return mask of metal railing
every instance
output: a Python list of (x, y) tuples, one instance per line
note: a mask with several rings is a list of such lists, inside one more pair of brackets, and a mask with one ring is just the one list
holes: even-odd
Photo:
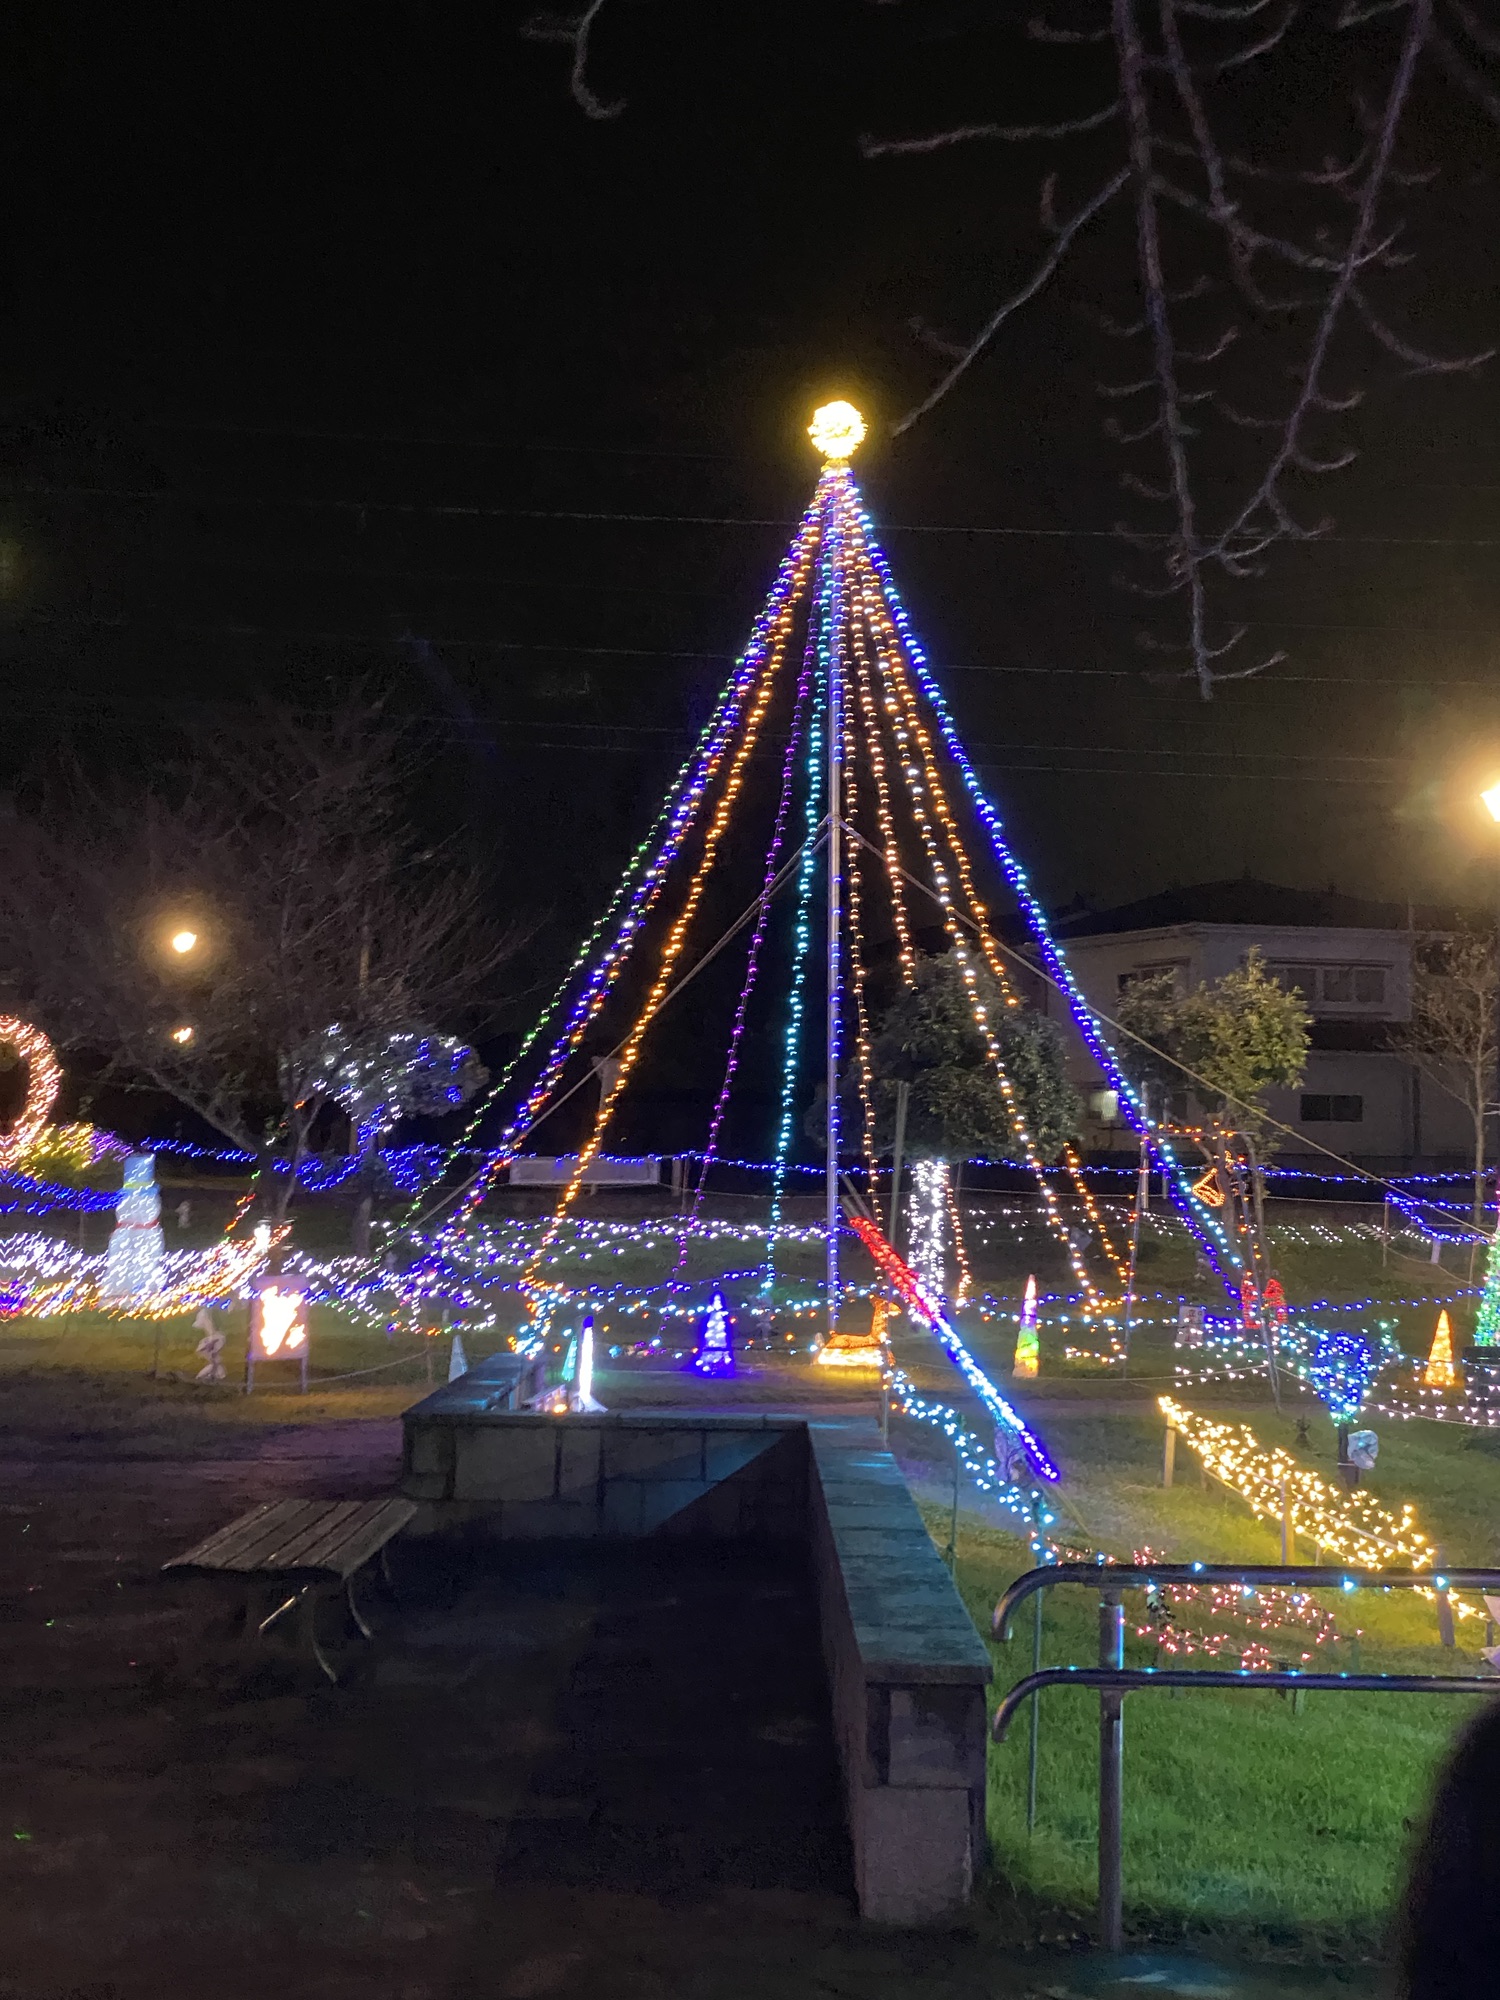
[[(1265, 1672), (1124, 1667), (1124, 1593), (1152, 1586), (1204, 1587), (1218, 1584), (1297, 1589), (1436, 1589), (1468, 1588), (1500, 1596), (1500, 1570), (1470, 1568), (1420, 1572), (1303, 1565), (1137, 1564), (1071, 1563), (1032, 1569), (1009, 1587), (994, 1610), (993, 1631), (1001, 1641), (1009, 1640), (1014, 1612), (1027, 1598), (1061, 1584), (1079, 1585), (1099, 1591), (1099, 1666), (1040, 1668), (1041, 1602), (1038, 1596), (1034, 1671), (1008, 1690), (993, 1718), (992, 1735), (1002, 1742), (1019, 1707), (1048, 1687), (1066, 1685), (1098, 1688), (1100, 1696), (1098, 1915), (1101, 1946), (1117, 1953), (1123, 1944), (1123, 1706), (1127, 1692), (1155, 1688), (1452, 1694), (1496, 1692), (1500, 1681), (1481, 1675), (1414, 1676), (1347, 1673)], [(1028, 1820), (1034, 1819), (1037, 1709), (1034, 1705)]]

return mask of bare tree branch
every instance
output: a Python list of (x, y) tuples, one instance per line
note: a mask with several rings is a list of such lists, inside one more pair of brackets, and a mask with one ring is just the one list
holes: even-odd
[(606, 121), (618, 117), (626, 107), (625, 99), (607, 102), (595, 95), (588, 78), (591, 33), (607, 0), (591, 0), (582, 12), (572, 16), (538, 15), (524, 23), (520, 31), (523, 38), (535, 41), (558, 42), (571, 46), (573, 53), (569, 82), (570, 92), (576, 104), (591, 120)]
[(1098, 113), (1053, 125), (1007, 127), (994, 124), (963, 126), (909, 140), (879, 140), (863, 134), (858, 141), (859, 152), (866, 159), (925, 154), (977, 140), (1016, 142), (1051, 140), (1096, 130), (1120, 116), (1121, 104), (1117, 100)]
[(1079, 210), (1058, 233), (1056, 242), (1026, 284), (995, 311), (954, 366), (931, 393), (893, 426), (892, 435), (901, 435), (936, 405), (984, 351), (1007, 318), (1043, 289), (1063, 261), (1076, 235), (1126, 187), (1129, 177), (1128, 170), (1121, 170)]

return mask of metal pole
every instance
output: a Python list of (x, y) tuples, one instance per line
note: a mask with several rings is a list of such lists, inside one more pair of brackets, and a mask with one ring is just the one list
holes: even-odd
[(1281, 1561), (1283, 1565), (1291, 1564), (1294, 1557), (1294, 1545), (1291, 1502), (1287, 1480), (1283, 1477), (1280, 1482), (1281, 1510)]
[(958, 1441), (955, 1437), (954, 1446), (952, 1501), (947, 1559), (951, 1570), (956, 1573), (956, 1553), (960, 1482), (960, 1461)]
[[(1033, 1834), (1036, 1821), (1037, 1807), (1040, 1701), (1034, 1698), (1031, 1707), (1027, 1804), (1027, 1832)], [(1035, 1610), (1033, 1644), (1033, 1672), (1039, 1672), (1042, 1664), (1043, 1636), (1043, 1603), (1045, 1593), (1038, 1591), (1035, 1595)]]
[[(1101, 1688), (1098, 1880), (1100, 1945), (1106, 1952), (1119, 1953), (1123, 1943), (1123, 1691)], [(1124, 1633), (1123, 1599), (1118, 1593), (1101, 1592), (1099, 1623), (1100, 1665), (1107, 1668), (1123, 1669)]]
[(900, 1210), (900, 1189), (910, 1088), (909, 1081), (897, 1082), (890, 1213), (888, 1237), (893, 1248), (900, 1252), (899, 1226)]
[(1162, 1485), (1164, 1489), (1171, 1489), (1174, 1483), (1176, 1439), (1177, 1435), (1175, 1427), (1170, 1424), (1166, 1428), (1164, 1440)]
[(835, 626), (828, 649), (828, 840), (826, 1072), (826, 1280), (828, 1331), (830, 1337), (838, 1331), (840, 1299), (839, 1236), (843, 1221), (838, 1181), (841, 959), (842, 758), (842, 693), (837, 622), (842, 612), (836, 583), (829, 614)]

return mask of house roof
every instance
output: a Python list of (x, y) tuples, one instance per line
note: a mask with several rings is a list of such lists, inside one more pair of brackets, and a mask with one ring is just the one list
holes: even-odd
[(1058, 912), (1052, 923), (1061, 940), (1198, 923), (1245, 926), (1395, 929), (1444, 929), (1453, 927), (1454, 913), (1425, 907), (1372, 901), (1333, 890), (1311, 891), (1244, 877), (1170, 889), (1107, 911), (1067, 910)]

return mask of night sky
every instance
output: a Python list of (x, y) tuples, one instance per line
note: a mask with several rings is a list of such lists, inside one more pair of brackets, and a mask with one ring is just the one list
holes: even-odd
[[(363, 682), (430, 723), (439, 758), (424, 810), (457, 823), (561, 942), (599, 902), (707, 710), (817, 472), (801, 432), (816, 400), (847, 393), (881, 430), (928, 389), (942, 366), (909, 323), (969, 329), (1037, 255), (1035, 153), (972, 147), (921, 161), (862, 161), (861, 131), (918, 131), (931, 118), (1051, 113), (1098, 90), (1010, 31), (1023, 8), (770, 4), (740, 10), (622, 0), (598, 34), (596, 83), (629, 103), (616, 121), (588, 122), (566, 95), (567, 51), (522, 40), (523, 7), (326, 17), (133, 9), (76, 20), (37, 8), (5, 61), (6, 254), (0, 312), (0, 615), (8, 705), (0, 783), (17, 783), (59, 740), (128, 777), (160, 758), (175, 714), (234, 708), (265, 689), (316, 708)], [(1500, 369), (1414, 384), (1382, 371), (1353, 427), (1364, 457), (1317, 496), (1338, 523), (1329, 540), (1281, 553), (1245, 601), (1253, 645), (1292, 658), (1207, 706), (1134, 643), (1142, 606), (1117, 588), (1118, 462), (1100, 433), (1090, 289), (1120, 278), (1097, 260), (1031, 310), (936, 414), (895, 443), (872, 442), (857, 464), (918, 627), (1042, 893), (1098, 903), (1240, 873), (1397, 899), (1490, 898), (1471, 780), (1500, 750)], [(1414, 132), (1448, 170), (1403, 296), (1429, 339), (1456, 349), (1494, 336), (1494, 133), (1434, 96)], [(1288, 134), (1315, 115), (1289, 90)]]

